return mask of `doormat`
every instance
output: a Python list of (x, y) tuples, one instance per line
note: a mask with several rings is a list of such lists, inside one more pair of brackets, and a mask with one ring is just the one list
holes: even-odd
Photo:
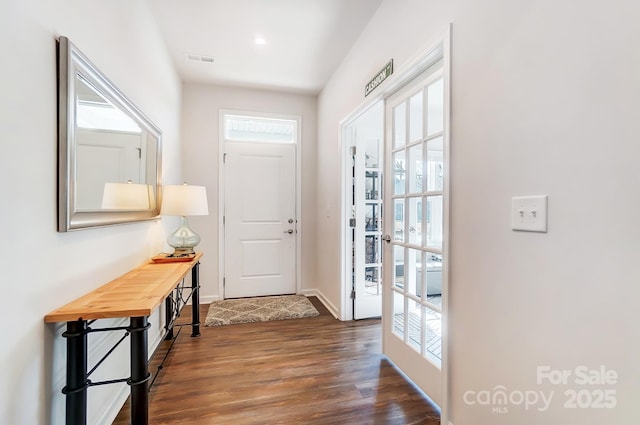
[(317, 316), (319, 313), (305, 295), (285, 295), (283, 296), (275, 296), (248, 298), (232, 299), (211, 302), (204, 326), (219, 326), (243, 323), (258, 322), (292, 319)]

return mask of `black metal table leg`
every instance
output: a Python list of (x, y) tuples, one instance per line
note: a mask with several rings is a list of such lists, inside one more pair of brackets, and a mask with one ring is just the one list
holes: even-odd
[(191, 336), (194, 337), (200, 336), (200, 324), (199, 301), (199, 267), (200, 263), (198, 261), (194, 266), (192, 270), (192, 332)]
[(173, 318), (174, 311), (174, 307), (173, 292), (165, 300), (165, 327), (167, 331), (164, 340), (170, 340), (174, 338), (173, 327), (171, 325)]
[(131, 369), (131, 376), (129, 381), (131, 397), (130, 401), (131, 405), (131, 425), (148, 425), (148, 383), (151, 376), (148, 370), (148, 361), (147, 330), (149, 326), (146, 315), (141, 317), (131, 317), (129, 330), (131, 337), (130, 357)]
[(63, 333), (63, 337), (67, 338), (67, 382), (62, 391), (66, 396), (66, 425), (82, 425), (86, 424), (87, 416), (87, 389), (89, 383), (87, 379), (87, 334), (88, 332), (87, 321), (83, 320), (67, 322), (67, 331)]

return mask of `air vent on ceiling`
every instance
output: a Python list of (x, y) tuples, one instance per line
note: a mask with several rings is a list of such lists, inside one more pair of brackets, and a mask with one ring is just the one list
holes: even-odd
[(214, 57), (210, 56), (187, 53), (185, 55), (188, 60), (192, 61), (208, 63), (213, 63), (214, 61)]

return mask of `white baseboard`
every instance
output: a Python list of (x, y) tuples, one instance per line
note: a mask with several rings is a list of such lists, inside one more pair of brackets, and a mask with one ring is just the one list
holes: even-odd
[(96, 422), (97, 425), (111, 425), (114, 421), (122, 408), (127, 401), (130, 394), (130, 386), (124, 386), (118, 393), (118, 394), (112, 401), (109, 406), (105, 408), (103, 415)]
[(308, 297), (313, 296), (317, 297), (335, 318), (339, 318), (339, 311), (327, 298), (322, 292), (316, 289), (308, 289), (302, 291), (302, 294)]
[(201, 296), (199, 300), (200, 304), (210, 304), (211, 302), (220, 300), (220, 297), (216, 295), (215, 296), (211, 295), (212, 296)]

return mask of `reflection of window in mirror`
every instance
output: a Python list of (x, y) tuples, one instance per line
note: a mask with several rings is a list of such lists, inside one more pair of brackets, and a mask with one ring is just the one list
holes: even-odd
[(141, 134), (142, 130), (138, 124), (128, 115), (115, 106), (110, 102), (95, 88), (78, 73), (76, 76), (76, 124), (78, 128), (108, 131), (123, 132)]

